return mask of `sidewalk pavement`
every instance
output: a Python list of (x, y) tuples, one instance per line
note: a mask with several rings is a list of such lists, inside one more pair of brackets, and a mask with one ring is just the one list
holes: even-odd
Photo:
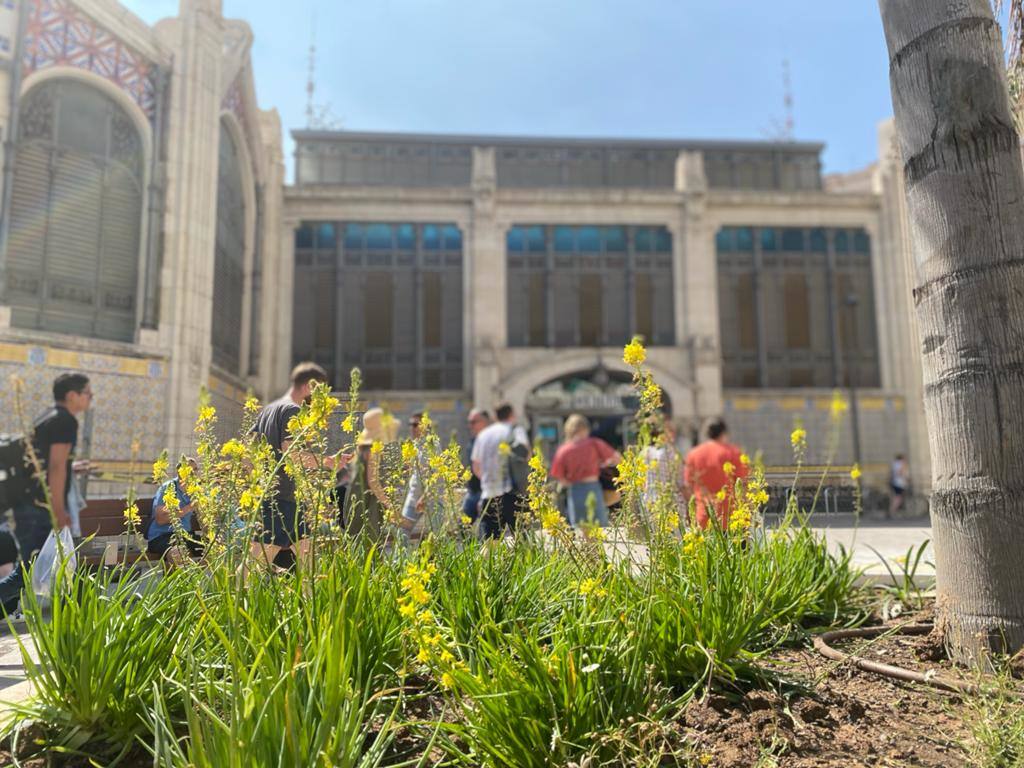
[[(910, 520), (861, 519), (859, 523), (852, 514), (817, 514), (809, 521), (813, 529), (825, 537), (832, 551), (838, 552), (841, 546), (851, 553), (854, 567), (865, 569), (865, 576), (873, 581), (889, 578), (889, 574), (882, 562), (883, 556), (897, 575), (902, 574), (902, 566), (896, 561), (907, 556), (909, 549), (914, 549), (910, 556), (915, 558), (917, 548), (932, 537), (929, 518)], [(917, 576), (929, 580), (934, 577), (933, 553), (929, 542), (917, 571)]]

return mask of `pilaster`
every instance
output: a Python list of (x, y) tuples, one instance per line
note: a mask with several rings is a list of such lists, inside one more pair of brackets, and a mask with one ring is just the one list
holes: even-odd
[(471, 229), (465, 261), (467, 295), (464, 305), (468, 310), (464, 331), (466, 340), (466, 372), (472, 376), (466, 383), (471, 387), (478, 405), (491, 406), (490, 400), (497, 395), (494, 389), (498, 380), (498, 352), (507, 345), (507, 293), (503, 228), (496, 216), (496, 161), (494, 147), (474, 147), (473, 152), (472, 190), (473, 194)]
[[(281, 219), (277, 240), (278, 245), (277, 266), (273, 273), (277, 276), (276, 285), (272, 290), (271, 305), (273, 309), (268, 318), (266, 329), (268, 340), (272, 344), (267, 361), (269, 368), (269, 388), (265, 397), (286, 389), (292, 364), (292, 344), (295, 258), (295, 233), (301, 222), (296, 219)], [(272, 272), (268, 266), (268, 276)]]
[[(283, 220), (283, 194), (285, 171), (282, 146), (280, 117), (275, 109), (260, 112), (259, 121), (263, 155), (266, 160), (266, 176), (263, 188), (264, 203), (261, 232), (256, 235), (262, 239), (262, 256), (260, 362), (256, 383), (257, 394), (267, 400), (283, 386), (280, 375), (281, 365), (275, 360), (282, 343), (277, 335), (279, 326), (287, 321), (288, 325), (286, 360), (290, 362), (291, 346), (292, 294), (282, 295), (282, 262), (287, 258), (290, 264), (289, 279), (293, 281), (294, 257), (294, 228), (289, 229)], [(288, 237), (288, 249), (284, 247)]]
[(719, 414), (723, 408), (718, 314), (717, 271), (714, 241), (715, 235), (708, 223), (707, 210), (708, 187), (701, 153), (683, 151), (677, 159), (676, 190), (685, 194), (680, 212), (679, 234), (674, 240), (677, 300), (677, 341), (689, 357), (688, 364), (693, 390), (692, 415), (699, 418)]
[(199, 393), (208, 378), (211, 359), (211, 324), (213, 297), (213, 267), (216, 231), (217, 183), (222, 37), (219, 22), (219, 3), (212, 0), (183, 0), (181, 17), (174, 23), (160, 28), (174, 54), (175, 65), (172, 76), (167, 139), (168, 153), (163, 294), (168, 301), (167, 326), (170, 343), (170, 382), (167, 443), (173, 452), (190, 447)]

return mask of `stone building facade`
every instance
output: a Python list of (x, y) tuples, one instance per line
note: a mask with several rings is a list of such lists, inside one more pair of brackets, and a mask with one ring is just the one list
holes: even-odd
[(122, 476), (134, 462), (146, 464), (166, 445), (177, 451), (189, 447), (200, 388), (208, 388), (226, 433), (236, 423), (247, 390), (267, 391), (278, 367), (275, 339), (261, 332), (263, 318), (277, 312), (275, 285), (284, 174), (278, 114), (258, 108), (250, 55), (252, 32), (244, 21), (223, 19), (220, 0), (182, 0), (179, 15), (150, 27), (113, 0), (25, 0), (0, 6), (0, 28), (10, 35), (0, 75), (0, 122), (3, 128), (0, 237), (0, 373), (4, 379), (0, 430), (19, 428), (10, 373), (25, 381), (23, 411), (30, 415), (50, 400), (50, 382), (60, 370), (81, 369), (93, 377), (97, 400), (85, 428), (83, 449), (107, 472)]
[(363, 372), (371, 397), (388, 398), (396, 409), (442, 404), (456, 412), (506, 399), (528, 416), (535, 435), (553, 443), (560, 438), (559, 422), (570, 411), (583, 411), (613, 440), (628, 437), (631, 400), (620, 348), (636, 333), (646, 339), (650, 363), (676, 418), (695, 427), (707, 416), (725, 414), (736, 438), (782, 470), (793, 463), (788, 435), (798, 421), (810, 432), (810, 463), (825, 462), (834, 440), (836, 463), (854, 462), (853, 408), (834, 425), (831, 405), (834, 388), (855, 392), (860, 455), (870, 476), (882, 485), (894, 454), (909, 454), (919, 485), (928, 481), (906, 264), (907, 249), (890, 134), (882, 132), (883, 162), (863, 173), (825, 180), (820, 171), (820, 144), (595, 140), (296, 131), (296, 182), (285, 191), (282, 258), (295, 264), (293, 328), (281, 330), (280, 345), (292, 344), (292, 359), (317, 359), (343, 383), (354, 366)]
[(282, 390), (294, 361), (314, 358), (344, 390), (353, 367), (363, 371), (365, 397), (402, 414), (427, 408), (445, 430), (459, 431), (467, 409), (509, 399), (526, 416), (536, 437), (553, 445), (565, 414), (582, 410), (610, 440), (629, 438), (632, 401), (620, 348), (635, 334), (646, 339), (650, 363), (676, 419), (694, 426), (710, 415), (725, 413), (736, 439), (782, 469), (792, 463), (788, 435), (798, 419), (810, 433), (810, 462), (822, 461), (835, 438), (839, 465), (853, 462), (853, 410), (833, 426), (829, 408), (834, 387), (855, 390), (862, 461), (880, 484), (894, 453), (908, 453), (917, 485), (926, 486), (928, 471), (901, 176), (889, 126), (880, 130), (880, 162), (861, 173), (823, 179), (819, 144), (608, 140), (296, 131), (296, 182), (285, 184), (280, 119), (258, 106), (250, 56), (252, 32), (244, 22), (223, 18), (220, 0), (181, 0), (178, 16), (148, 26), (113, 0), (22, 0), (0, 6), (0, 203), (0, 431), (19, 428), (10, 373), (25, 381), (24, 412), (42, 407), (57, 371), (80, 368), (94, 377), (98, 400), (86, 426), (87, 452), (115, 478), (163, 449), (187, 450), (201, 387), (208, 389), (225, 435), (236, 428), (247, 391), (266, 399)]

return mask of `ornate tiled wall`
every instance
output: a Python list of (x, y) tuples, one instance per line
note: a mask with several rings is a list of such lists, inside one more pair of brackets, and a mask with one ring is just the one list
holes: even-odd
[(84, 452), (86, 439), (91, 439), (90, 457), (110, 479), (106, 481), (90, 481), (90, 495), (122, 495), (127, 482), (133, 441), (138, 440), (137, 471), (141, 474), (148, 474), (148, 466), (164, 447), (166, 426), (167, 364), (161, 359), (97, 354), (54, 347), (0, 342), (0, 432), (22, 432), (11, 377), (16, 376), (24, 382), (23, 412), (29, 421), (52, 404), (52, 382), (61, 372), (78, 371), (88, 375), (95, 395), (91, 417), (91, 436), (83, 423), (79, 439), (79, 453)]

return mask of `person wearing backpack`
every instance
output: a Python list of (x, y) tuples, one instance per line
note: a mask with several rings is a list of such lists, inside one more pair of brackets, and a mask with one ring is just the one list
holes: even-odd
[[(63, 373), (56, 378), (53, 385), (54, 405), (34, 421), (31, 439), (41, 474), (37, 474), (26, 496), (13, 504), (15, 532), (21, 559), (20, 566), (0, 581), (0, 607), (7, 616), (16, 616), (22, 590), (25, 584), (24, 573), (46, 541), (55, 523), (58, 531), (71, 525), (67, 502), (73, 467), (73, 456), (78, 434), (78, 416), (90, 408), (93, 396), (88, 377), (80, 373)], [(51, 505), (53, 518), (47, 508), (47, 498)]]
[(495, 410), (496, 421), (478, 434), (475, 440), (471, 456), (473, 473), (481, 480), (481, 511), (479, 533), (481, 539), (502, 538), (506, 528), (513, 532), (516, 525), (516, 516), (521, 497), (525, 493), (528, 474), (529, 440), (524, 429), (516, 424), (514, 409), (509, 403), (502, 403)]

